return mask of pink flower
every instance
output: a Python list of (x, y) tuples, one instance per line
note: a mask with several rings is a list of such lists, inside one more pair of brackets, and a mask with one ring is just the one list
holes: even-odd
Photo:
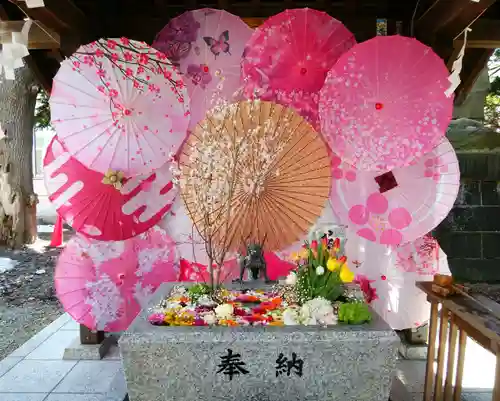
[(133, 70), (131, 68), (127, 68), (125, 71), (126, 76), (132, 76), (133, 74)]
[(101, 92), (104, 93), (105, 91), (105, 87), (101, 85), (100, 87), (99, 85), (97, 89)]
[(113, 98), (118, 96), (118, 91), (114, 89), (110, 89), (112, 90), (109, 90), (109, 96)]
[(137, 73), (142, 74), (140, 73), (144, 73), (145, 69), (141, 66), (140, 65), (137, 69)]
[(97, 49), (95, 52), (96, 57), (102, 58), (104, 55), (104, 51), (101, 49)]
[(141, 53), (138, 58), (138, 62), (141, 64), (147, 64), (149, 61), (149, 55), (144, 53)]
[(100, 77), (105, 77), (106, 74), (104, 70), (100, 69), (97, 70), (97, 75)]
[(371, 283), (375, 281), (374, 280), (370, 280), (364, 275), (356, 275), (355, 279), (354, 279), (353, 283), (359, 284), (360, 287), (364, 294), (365, 298), (365, 300), (368, 304), (377, 299), (378, 299), (378, 296), (376, 292), (376, 289), (371, 286)]
[(111, 56), (112, 61), (117, 62), (119, 59), (119, 57), (117, 53), (113, 53)]
[(91, 56), (85, 55), (87, 56), (84, 56), (83, 60), (84, 64), (86, 64), (90, 66), (93, 65), (93, 58)]
[(126, 61), (131, 62), (133, 59), (133, 54), (130, 52), (126, 51), (125, 53), (124, 51), (124, 57)]
[(156, 57), (160, 60), (166, 60), (167, 58), (167, 56), (163, 53), (158, 51), (156, 54)]
[(73, 61), (73, 65), (77, 68), (80, 68), (80, 62), (78, 61)]
[(148, 321), (152, 324), (156, 325), (160, 325), (163, 324), (165, 318), (164, 314), (160, 313), (154, 313), (148, 317)]
[(117, 42), (113, 40), (109, 39), (107, 42), (107, 44), (108, 48), (113, 49), (115, 49), (117, 45)]
[(139, 88), (140, 86), (138, 81), (134, 80), (133, 84), (134, 88)]
[(311, 249), (316, 250), (318, 247), (318, 241), (314, 240), (311, 243)]
[(164, 74), (166, 79), (171, 79), (172, 77), (172, 73), (169, 71), (165, 71), (165, 73)]
[(123, 45), (128, 46), (130, 43), (129, 39), (125, 37), (122, 37), (121, 36), (120, 41)]

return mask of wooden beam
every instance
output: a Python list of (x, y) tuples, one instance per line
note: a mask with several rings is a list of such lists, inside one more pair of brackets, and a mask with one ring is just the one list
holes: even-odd
[(454, 39), (463, 32), (464, 29), (474, 23), (496, 0), (483, 0), (476, 2), (469, 0), (436, 0), (431, 7), (428, 8), (418, 20), (415, 25), (416, 37), (428, 44), (433, 45), (436, 38), (439, 35), (444, 37)]
[[(59, 48), (60, 42), (60, 36), (55, 32), (44, 26), (38, 21), (34, 21), (28, 36), (28, 49), (55, 49)], [(21, 32), (21, 31), (26, 21), (0, 21), (0, 43), (7, 43), (11, 42), (12, 34), (14, 32)]]
[(27, 15), (32, 19), (40, 21), (45, 26), (61, 34), (68, 32), (81, 32), (86, 26), (86, 18), (82, 11), (70, 0), (44, 0), (45, 7), (35, 8), (27, 8), (25, 1), (15, 0), (10, 1), (15, 4)]
[(452, 21), (443, 28), (442, 33), (447, 36), (456, 39), (462, 33), (464, 29), (475, 24), (479, 17), (481, 17), (489, 7), (493, 5), (497, 0), (481, 0), (478, 2), (474, 2), (469, 0), (467, 7), (464, 7), (463, 12), (459, 13)]
[[(483, 19), (479, 19), (471, 25), (472, 31), (468, 33), (467, 44), (467, 48), (487, 48), (491, 49), (500, 48), (500, 20)], [(461, 36), (454, 41), (454, 48), (461, 48), (463, 44), (463, 36)]]
[(433, 37), (441, 28), (449, 23), (467, 7), (472, 2), (469, 0), (436, 0), (421, 16), (415, 23), (415, 32), (417, 37), (424, 38), (427, 43), (431, 43)]

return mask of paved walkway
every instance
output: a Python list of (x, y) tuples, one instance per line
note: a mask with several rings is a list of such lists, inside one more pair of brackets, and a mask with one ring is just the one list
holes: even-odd
[(117, 347), (113, 348), (103, 360), (91, 361), (87, 360), (75, 361), (63, 360), (64, 351), (79, 335), (79, 327), (68, 315), (64, 314), (7, 357), (0, 362), (0, 401), (123, 401), (126, 391), (126, 385), (122, 369), (119, 353)]

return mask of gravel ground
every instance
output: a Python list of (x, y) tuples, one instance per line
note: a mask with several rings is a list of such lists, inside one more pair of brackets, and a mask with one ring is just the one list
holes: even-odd
[(0, 258), (8, 258), (18, 263), (11, 270), (3, 271), (2, 267), (6, 266), (6, 259), (0, 259), (0, 360), (9, 354), (58, 317), (63, 312), (55, 294), (53, 279), (54, 267), (61, 248), (48, 248), (50, 235), (40, 233), (41, 237), (36, 243), (21, 250), (14, 251), (0, 248)]

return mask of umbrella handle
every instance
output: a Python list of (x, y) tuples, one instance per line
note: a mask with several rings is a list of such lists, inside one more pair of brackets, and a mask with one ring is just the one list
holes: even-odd
[(120, 285), (123, 285), (124, 282), (123, 281), (125, 277), (125, 274), (124, 273), (120, 273), (119, 275), (118, 273), (118, 279), (120, 280), (118, 284), (118, 285), (122, 286)]

